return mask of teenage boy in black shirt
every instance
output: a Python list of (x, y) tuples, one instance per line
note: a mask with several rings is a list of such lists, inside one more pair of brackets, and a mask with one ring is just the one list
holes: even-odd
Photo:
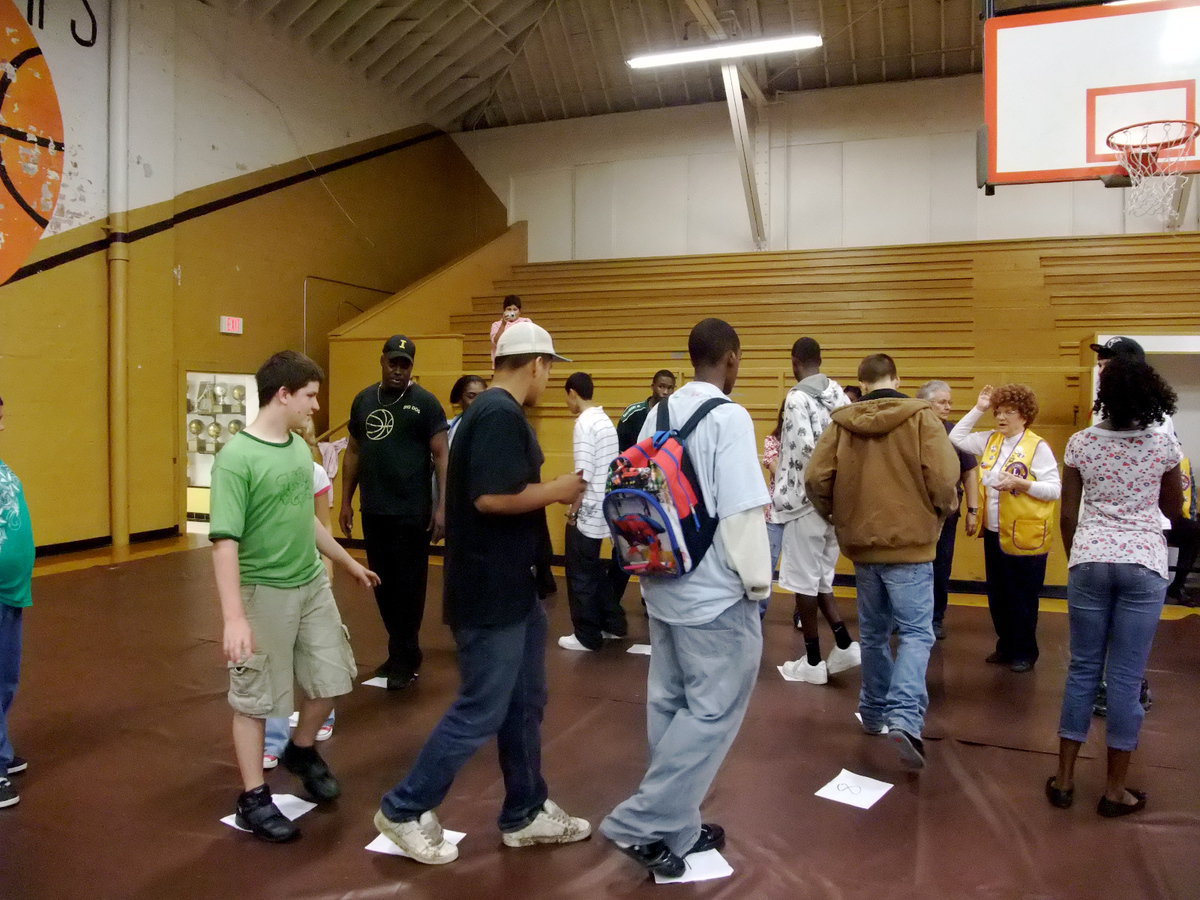
[(547, 484), (539, 481), (543, 453), (521, 407), (535, 405), (545, 389), (556, 354), (549, 333), (532, 322), (514, 324), (499, 338), (493, 385), (476, 399), (459, 423), (450, 457), (446, 503), (445, 620), (452, 630), (458, 650), (461, 681), (459, 696), (433, 731), (405, 779), (384, 796), (374, 820), (376, 827), (414, 860), (439, 865), (457, 859), (457, 847), (446, 840), (434, 810), (446, 796), (458, 771), (485, 742), (495, 735), (507, 794), (498, 820), (504, 845), (516, 847), (583, 840), (591, 833), (588, 821), (569, 816), (549, 799), (540, 764), (540, 726), (547, 697), (545, 667), (547, 616), (537, 597), (535, 570), (546, 505), (575, 503), (587, 486), (579, 473), (562, 475)]
[[(339, 523), (344, 535), (350, 538), (353, 524), (352, 497), (361, 486), (362, 525), (369, 565), (382, 579), (374, 594), (388, 637), (388, 658), (374, 673), (387, 679), (388, 690), (401, 690), (417, 679), (422, 657), (418, 639), (425, 606), (430, 541), (442, 540), (444, 527), (445, 466), (448, 454), (447, 422), (444, 410), (437, 398), (412, 379), (415, 360), (415, 342), (403, 335), (394, 335), (385, 343), (381, 357), (381, 380), (358, 393), (352, 404), (349, 425), (350, 440), (343, 461), (343, 490)], [(436, 473), (439, 502), (434, 508), (430, 477)]]

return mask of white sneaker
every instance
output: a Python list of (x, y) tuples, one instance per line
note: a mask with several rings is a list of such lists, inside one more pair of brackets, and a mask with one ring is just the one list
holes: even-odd
[(271, 754), (263, 754), (263, 770), (275, 769), (279, 764), (279, 760), (278, 756)]
[(379, 832), (386, 837), (413, 859), (424, 864), (439, 865), (454, 861), (458, 856), (458, 847), (445, 839), (442, 828), (433, 810), (424, 812), (419, 819), (402, 822), (392, 822), (379, 809), (374, 816), (374, 823)]
[(807, 683), (820, 685), (828, 683), (828, 668), (826, 662), (822, 661), (816, 665), (808, 664), (806, 656), (793, 661), (785, 662), (781, 668), (786, 676), (792, 679), (802, 681)]
[(828, 675), (834, 675), (861, 665), (861, 651), (860, 644), (854, 641), (846, 649), (840, 649), (835, 646), (829, 654), (827, 661)]
[(325, 741), (332, 737), (333, 731), (333, 724), (324, 723), (320, 727), (315, 737), (315, 741)]
[(584, 819), (570, 816), (548, 798), (533, 821), (517, 831), (502, 833), (502, 841), (506, 846), (515, 847), (531, 846), (538, 844), (557, 844), (574, 842), (586, 839), (591, 833), (590, 824)]
[(558, 640), (558, 644), (561, 648), (571, 650), (591, 652), (589, 648), (585, 647), (577, 638), (574, 633), (562, 636)]

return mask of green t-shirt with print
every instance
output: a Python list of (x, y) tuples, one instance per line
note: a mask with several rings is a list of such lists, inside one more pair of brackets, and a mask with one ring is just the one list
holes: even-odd
[(229, 538), (237, 541), (241, 583), (283, 588), (298, 587), (316, 579), (322, 568), (315, 541), (313, 462), (307, 444), (294, 434), (283, 444), (264, 441), (242, 430), (217, 454), (212, 471), (210, 507), (210, 540)]
[(35, 547), (30, 516), (25, 499), (21, 481), (4, 462), (0, 459), (0, 603), (16, 607), (27, 607), (32, 604), (31, 581), (35, 557)]

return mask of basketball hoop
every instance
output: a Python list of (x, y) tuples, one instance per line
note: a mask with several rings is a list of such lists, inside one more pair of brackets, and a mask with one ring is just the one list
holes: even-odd
[(1200, 133), (1200, 123), (1184, 120), (1158, 120), (1136, 124), (1115, 130), (1106, 139), (1107, 146), (1117, 153), (1130, 178), (1130, 189), (1127, 195), (1127, 212), (1139, 216), (1157, 215), (1166, 226), (1171, 226), (1179, 213), (1174, 201), (1188, 179), (1181, 172), (1185, 158), (1195, 153), (1194, 141)]

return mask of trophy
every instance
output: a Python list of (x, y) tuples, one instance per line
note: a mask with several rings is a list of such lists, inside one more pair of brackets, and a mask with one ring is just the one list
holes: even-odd
[(222, 446), (219, 439), (223, 431), (222, 425), (218, 421), (213, 421), (207, 427), (207, 434), (212, 439), (210, 452), (215, 453), (219, 451)]
[(244, 423), (239, 419), (232, 419), (226, 427), (231, 436), (238, 434), (244, 428)]
[(187, 441), (187, 448), (189, 453), (200, 452), (198, 436), (200, 435), (204, 428), (203, 422), (198, 419), (193, 419), (188, 422), (187, 428), (189, 433), (189, 437)]
[(210, 383), (201, 383), (198, 389), (198, 394), (196, 404), (196, 411), (203, 415), (210, 415), (214, 413), (213, 402), (213, 385)]
[(232, 403), (230, 404), (232, 413), (245, 413), (246, 409), (245, 406), (246, 390), (245, 386), (239, 384), (233, 386), (231, 390)]
[(228, 386), (223, 383), (214, 383), (212, 391), (214, 402), (214, 412), (219, 413), (227, 413), (231, 412), (230, 406), (225, 402), (228, 392)]

